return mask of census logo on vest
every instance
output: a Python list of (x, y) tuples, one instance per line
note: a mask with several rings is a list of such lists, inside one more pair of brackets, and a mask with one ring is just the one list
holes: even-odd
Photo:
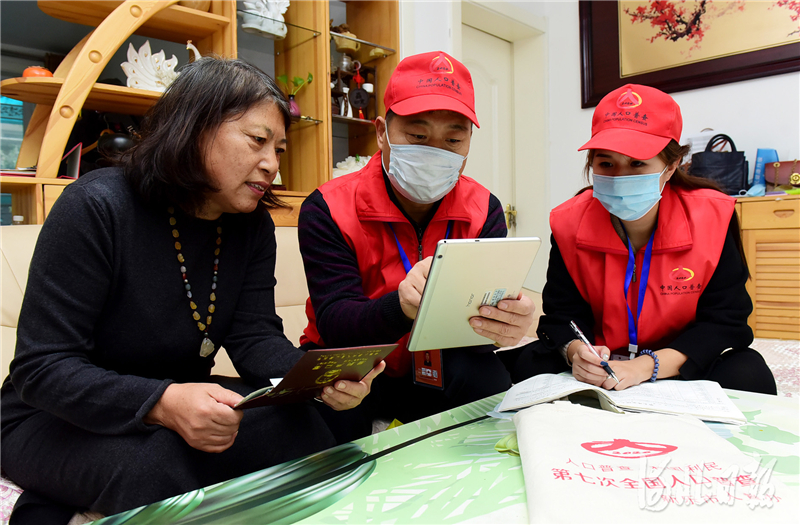
[(430, 73), (446, 74), (450, 74), (454, 72), (454, 68), (452, 63), (446, 56), (438, 55), (431, 60), (430, 67)]
[(694, 278), (695, 272), (689, 268), (679, 267), (674, 269), (669, 275), (669, 277), (672, 281), (679, 282), (683, 282), (690, 281)]
[(619, 458), (635, 459), (645, 457), (664, 455), (677, 450), (677, 446), (666, 444), (636, 442), (625, 439), (613, 439), (613, 441), (597, 441), (582, 443), (581, 447), (590, 452), (610, 457)]
[(634, 92), (630, 89), (629, 89), (619, 97), (616, 103), (617, 107), (624, 109), (628, 109), (635, 108), (642, 104), (642, 99), (640, 95)]
[(696, 280), (696, 272), (690, 268), (679, 266), (669, 271), (666, 279), (662, 278), (660, 283), (657, 285), (662, 296), (667, 295), (674, 295), (697, 294), (701, 293), (703, 289), (703, 285), (699, 276)]

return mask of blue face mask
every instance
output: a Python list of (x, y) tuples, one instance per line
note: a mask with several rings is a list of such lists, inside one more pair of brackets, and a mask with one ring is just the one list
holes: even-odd
[(386, 133), (386, 138), (390, 148), (390, 157), (389, 166), (386, 170), (391, 183), (398, 192), (410, 201), (421, 204), (428, 204), (438, 201), (451, 191), (458, 181), (461, 169), (466, 157), (452, 152), (429, 146), (415, 145), (392, 145), (388, 140), (388, 127)]
[(593, 194), (601, 203), (608, 212), (625, 221), (634, 221), (640, 219), (656, 205), (661, 198), (661, 192), (664, 188), (660, 184), (660, 177), (667, 168), (665, 167), (661, 172), (649, 174), (621, 176), (605, 176), (593, 174)]

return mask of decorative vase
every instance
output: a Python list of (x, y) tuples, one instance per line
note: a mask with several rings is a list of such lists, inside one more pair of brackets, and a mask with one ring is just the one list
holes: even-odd
[(290, 115), (293, 117), (300, 117), (301, 115), (300, 109), (295, 99), (295, 95), (289, 95), (289, 101)]

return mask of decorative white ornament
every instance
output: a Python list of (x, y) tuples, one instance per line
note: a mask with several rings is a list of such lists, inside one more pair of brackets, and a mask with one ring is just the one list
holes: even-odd
[(249, 33), (258, 34), (267, 38), (278, 40), (285, 38), (287, 31), (283, 16), (291, 3), (287, 0), (255, 0), (243, 2), (245, 10), (239, 13), (242, 17), (242, 30)]
[(360, 156), (357, 158), (349, 155), (344, 161), (338, 162), (333, 170), (332, 177), (334, 178), (358, 171), (367, 165), (371, 157), (369, 156)]
[(171, 59), (165, 61), (165, 54), (163, 50), (155, 54), (151, 53), (149, 39), (139, 48), (138, 54), (130, 42), (127, 54), (128, 61), (120, 64), (127, 77), (127, 87), (163, 92), (179, 75), (174, 70), (179, 60), (173, 55)]
[(192, 40), (188, 40), (186, 48), (192, 52), (194, 56), (194, 57), (189, 60), (190, 63), (194, 62), (200, 59), (202, 56), (199, 50), (192, 44)]

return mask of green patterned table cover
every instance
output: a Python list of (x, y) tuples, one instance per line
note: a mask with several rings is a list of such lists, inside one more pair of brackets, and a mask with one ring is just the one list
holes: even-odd
[[(496, 451), (495, 444), (516, 431), (509, 419), (496, 419), (485, 416), (502, 400), (503, 393), (476, 402), (309, 456), (97, 521), (101, 525), (121, 524), (172, 523), (184, 525), (290, 523), (321, 524), (362, 523), (528, 523), (526, 497), (520, 460), (516, 456)], [(800, 426), (798, 400), (729, 390), (728, 394), (747, 417), (748, 424), (742, 426), (708, 423), (710, 428), (747, 454), (760, 455), (764, 462), (776, 458), (774, 474), (790, 485), (797, 486), (800, 469)]]

